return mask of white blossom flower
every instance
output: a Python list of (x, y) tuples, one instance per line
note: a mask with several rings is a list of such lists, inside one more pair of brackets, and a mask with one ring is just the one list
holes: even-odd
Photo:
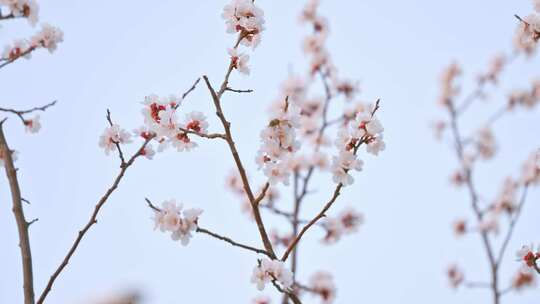
[(532, 243), (530, 246), (524, 245), (516, 252), (516, 256), (517, 260), (521, 262), (527, 267), (534, 267), (536, 263), (537, 260), (540, 259), (540, 246), (536, 252), (535, 252)]
[(464, 275), (461, 269), (456, 265), (450, 265), (447, 270), (447, 275), (450, 282), (450, 284), (453, 288), (457, 288), (464, 280)]
[(202, 112), (194, 111), (186, 115), (186, 119), (184, 125), (185, 129), (191, 130), (198, 133), (205, 134), (207, 133), (208, 126), (208, 122), (206, 121), (206, 117)]
[(495, 153), (497, 148), (495, 138), (490, 128), (482, 128), (478, 133), (478, 137), (476, 143), (477, 149), (481, 156), (485, 159), (489, 159), (493, 157)]
[(121, 129), (119, 125), (115, 124), (110, 127), (106, 128), (100, 138), (99, 142), (99, 146), (104, 149), (107, 155), (116, 148), (116, 144), (125, 144), (131, 142), (131, 136), (128, 132), (123, 129)]
[(285, 268), (284, 262), (277, 260), (271, 260), (264, 258), (260, 261), (259, 265), (254, 268), (251, 280), (251, 282), (256, 284), (256, 285), (259, 290), (263, 290), (266, 284), (274, 280), (275, 280), (285, 289), (291, 289), (293, 282), (293, 273), (289, 269)]
[(182, 204), (177, 205), (175, 200), (162, 202), (162, 207), (159, 211), (154, 209), (154, 217), (155, 229), (159, 228), (163, 232), (171, 232), (171, 239), (175, 240), (180, 240), (182, 245), (187, 245), (192, 235), (191, 233), (197, 229), (198, 217), (204, 212), (200, 209), (187, 209), (182, 212)]
[(538, 13), (540, 13), (540, 0), (532, 0), (534, 7), (535, 11)]
[(233, 33), (240, 32), (244, 37), (241, 42), (245, 45), (248, 46), (256, 47), (260, 41), (260, 34), (264, 29), (264, 23), (265, 23), (263, 11), (259, 8), (250, 0), (232, 0), (232, 2), (224, 7), (222, 17), (225, 21), (228, 33)]
[(525, 267), (521, 267), (516, 273), (512, 279), (512, 283), (511, 283), (513, 288), (518, 291), (522, 290), (523, 288), (535, 286), (536, 282), (536, 274), (533, 273), (530, 269)]
[(57, 45), (63, 41), (63, 32), (59, 28), (52, 26), (48, 24), (43, 24), (41, 31), (35, 34), (30, 40), (30, 45), (33, 47), (42, 47), (48, 49), (49, 52), (52, 53), (57, 49)]
[(38, 20), (39, 7), (35, 0), (0, 0), (0, 6), (6, 6), (10, 9), (10, 14), (16, 17), (22, 17), (27, 18), (28, 22), (34, 27)]
[(318, 294), (321, 298), (323, 304), (328, 304), (332, 303), (335, 299), (336, 295), (336, 288), (333, 277), (329, 272), (320, 271), (313, 274), (310, 278), (310, 283), (309, 287)]
[(31, 133), (37, 133), (41, 129), (40, 116), (38, 115), (37, 114), (34, 118), (26, 120), (24, 120), (24, 123), (26, 132)]
[(229, 49), (228, 52), (231, 58), (231, 63), (233, 67), (243, 74), (248, 75), (250, 74), (250, 69), (248, 65), (249, 57), (249, 55), (242, 53), (238, 53), (236, 48), (232, 48), (234, 49)]
[(261, 296), (258, 296), (252, 300), (252, 304), (271, 304), (271, 300), (270, 297), (263, 295), (259, 295)]
[(140, 152), (140, 154), (148, 159), (152, 160), (156, 152), (155, 151), (151, 145), (147, 144)]
[(30, 59), (31, 57), (31, 53), (26, 51), (28, 51), (30, 47), (30, 46), (27, 40), (25, 40), (19, 39), (14, 41), (12, 45), (6, 45), (2, 54), (2, 58), (7, 60), (11, 60), (12, 61), (18, 58), (24, 54), (24, 58), (26, 59)]
[(386, 146), (385, 142), (383, 140), (383, 136), (381, 135), (377, 137), (376, 137), (371, 140), (368, 140), (366, 148), (366, 151), (374, 155), (378, 155), (379, 153), (380, 152), (385, 150)]

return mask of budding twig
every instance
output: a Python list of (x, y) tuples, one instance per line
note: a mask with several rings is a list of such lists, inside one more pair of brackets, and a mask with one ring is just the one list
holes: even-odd
[(0, 111), (2, 112), (6, 112), (14, 114), (18, 116), (21, 120), (24, 125), (25, 122), (24, 115), (39, 111), (45, 111), (49, 108), (53, 106), (57, 103), (57, 100), (55, 100), (43, 106), (42, 106), (24, 110), (19, 110), (8, 108), (4, 108), (0, 107)]

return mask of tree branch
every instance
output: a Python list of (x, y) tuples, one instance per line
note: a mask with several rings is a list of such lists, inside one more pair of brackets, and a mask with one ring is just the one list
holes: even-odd
[(0, 153), (3, 157), (5, 169), (11, 191), (12, 201), (12, 210), (16, 220), (19, 237), (19, 245), (21, 253), (23, 273), (23, 279), (24, 301), (25, 304), (34, 304), (33, 270), (32, 267), (32, 257), (28, 229), (29, 225), (33, 222), (27, 222), (24, 215), (24, 211), (22, 205), (22, 201), (20, 189), (17, 177), (17, 171), (14, 166), (12, 156), (3, 131), (3, 123), (5, 120), (0, 124)]

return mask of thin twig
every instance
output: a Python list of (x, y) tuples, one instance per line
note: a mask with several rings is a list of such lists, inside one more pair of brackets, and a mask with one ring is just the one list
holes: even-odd
[(45, 111), (49, 108), (53, 106), (57, 103), (57, 100), (55, 100), (43, 106), (42, 106), (24, 110), (18, 110), (10, 108), (4, 108), (0, 107), (0, 111), (3, 112), (11, 113), (17, 115), (21, 120), (24, 125), (25, 122), (24, 115), (29, 114), (33, 112), (40, 111)]
[(508, 230), (500, 249), (498, 256), (496, 260), (496, 265), (500, 265), (504, 256), (506, 249), (511, 238), (516, 224), (521, 214), (521, 212), (525, 203), (528, 191), (529, 184), (528, 183), (524, 185), (522, 193), (519, 204), (515, 212), (515, 214), (510, 221)]
[(242, 90), (238, 89), (233, 89), (229, 87), (228, 87), (224, 90), (233, 92), (238, 93), (251, 93), (254, 91), (251, 89)]
[(200, 227), (197, 227), (197, 228), (196, 232), (206, 234), (215, 238), (226, 242), (234, 246), (242, 248), (259, 254), (263, 254), (271, 258), (270, 254), (265, 250), (242, 244), (235, 241), (228, 237), (223, 236)]
[(182, 94), (182, 100), (186, 98), (190, 93), (196, 89), (196, 87), (200, 81), (201, 78), (200, 77), (196, 79), (196, 80), (191, 87), (187, 91)]
[(197, 132), (192, 130), (187, 129), (180, 127), (178, 129), (183, 132), (188, 134), (192, 134), (203, 138), (212, 139), (222, 139), (226, 140), (226, 136), (224, 134), (216, 133), (209, 133), (211, 134)]
[(3, 131), (3, 123), (5, 120), (0, 124), (0, 153), (3, 157), (5, 170), (11, 191), (12, 201), (12, 210), (16, 220), (19, 237), (19, 245), (21, 253), (23, 276), (24, 304), (34, 304), (33, 270), (32, 267), (32, 257), (28, 229), (29, 225), (33, 222), (27, 222), (25, 218), (20, 189), (17, 177), (17, 172), (13, 162), (12, 156)]
[[(121, 167), (125, 166), (126, 162), (125, 161), (124, 155), (119, 142), (113, 141), (117, 149), (119, 157), (121, 161)], [(111, 114), (109, 109), (107, 109), (107, 113), (106, 118), (110, 126), (112, 127), (114, 124), (111, 118)]]

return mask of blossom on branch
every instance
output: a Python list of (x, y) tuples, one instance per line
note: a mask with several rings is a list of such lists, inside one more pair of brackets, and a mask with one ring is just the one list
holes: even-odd
[(9, 10), (7, 16), (27, 18), (28, 22), (33, 26), (38, 22), (39, 7), (36, 1), (32, 0), (0, 0), (0, 8), (5, 5)]
[(232, 0), (232, 2), (224, 7), (222, 17), (225, 21), (228, 33), (240, 33), (240, 35), (244, 37), (241, 42), (245, 45), (255, 48), (259, 44), (261, 37), (261, 33), (264, 29), (264, 12), (259, 8), (250, 0)]
[(204, 210), (193, 208), (182, 211), (182, 204), (177, 204), (174, 199), (169, 201), (163, 201), (161, 210), (154, 210), (154, 218), (153, 218), (155, 225), (154, 229), (158, 228), (163, 232), (171, 232), (171, 239), (176, 240), (174, 241), (180, 240), (182, 245), (186, 246), (189, 242), (192, 236), (192, 233), (197, 229), (199, 215), (200, 216)]
[(31, 133), (37, 133), (41, 129), (40, 116), (38, 115), (37, 114), (34, 118), (25, 120), (24, 121), (25, 128), (26, 132)]
[(103, 133), (100, 137), (99, 142), (99, 146), (104, 149), (106, 154), (109, 155), (110, 152), (116, 149), (116, 144), (126, 144), (131, 142), (131, 136), (128, 132), (123, 129), (121, 129), (119, 125), (114, 124), (111, 126), (106, 128)]
[(310, 281), (309, 288), (320, 296), (323, 304), (328, 304), (333, 303), (336, 296), (337, 289), (335, 285), (333, 277), (329, 272), (320, 271), (315, 273), (310, 277)]
[(276, 282), (280, 284), (283, 289), (291, 289), (293, 282), (293, 273), (289, 269), (285, 268), (284, 262), (277, 260), (272, 260), (264, 258), (259, 261), (258, 265), (254, 268), (251, 280), (252, 283), (256, 284), (258, 290), (263, 290), (266, 284), (272, 282)]
[[(0, 150), (0, 167), (4, 167), (5, 166), (5, 162), (3, 152), (3, 150)], [(12, 150), (11, 153), (11, 157), (13, 162), (15, 162), (17, 160), (18, 156), (18, 152), (14, 150)]]
[(236, 69), (241, 73), (247, 75), (249, 75), (250, 71), (248, 64), (249, 59), (249, 55), (244, 54), (242, 53), (238, 53), (237, 49), (233, 48), (228, 50), (231, 59), (231, 63), (234, 69)]

